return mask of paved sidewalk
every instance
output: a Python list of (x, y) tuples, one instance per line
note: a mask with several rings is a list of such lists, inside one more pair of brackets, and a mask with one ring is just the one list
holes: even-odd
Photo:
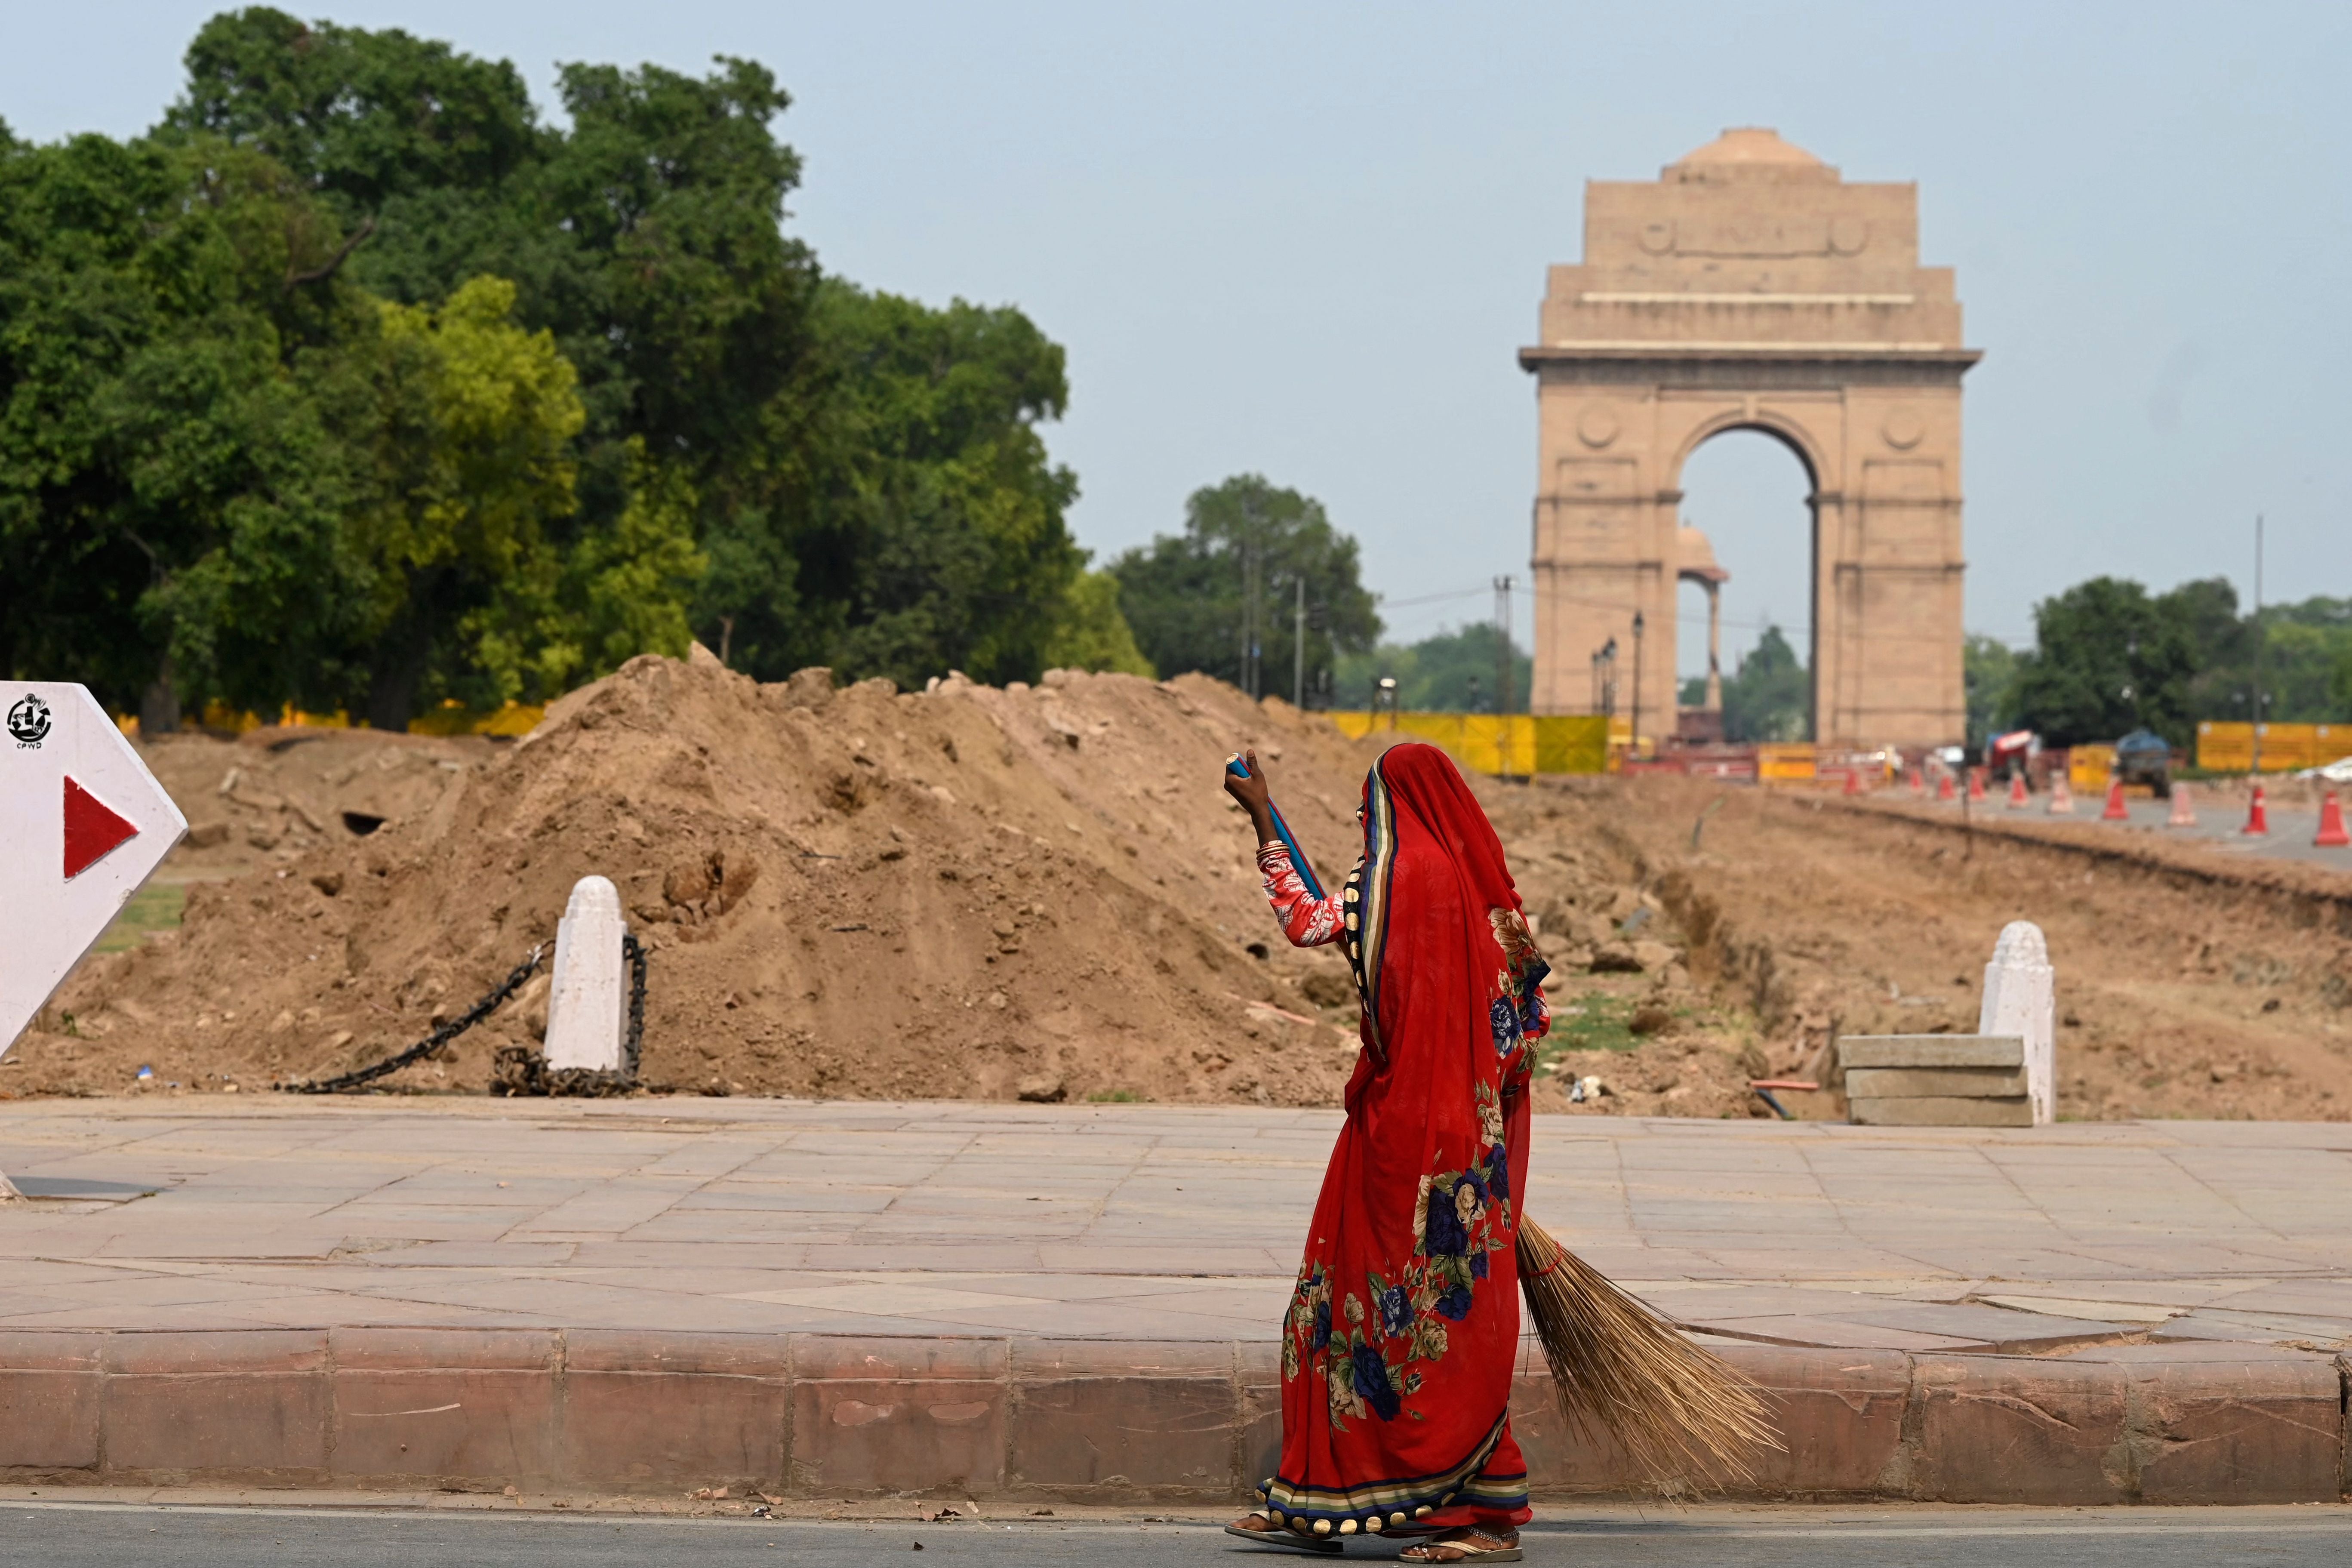
[[(234, 1100), (205, 1098), (33, 1102), (0, 1107), (0, 1167), (37, 1199), (0, 1216), (0, 1328), (179, 1330), (425, 1325), (1263, 1342), (1273, 1339), (1338, 1115), (1334, 1112), (1140, 1106), (1059, 1107), (677, 1100), (569, 1102)], [(1931, 1352), (2050, 1349), (2131, 1339), (2244, 1342), (2313, 1353), (2352, 1347), (2352, 1124), (2098, 1123), (2022, 1131), (1865, 1129), (1832, 1125), (1544, 1117), (1537, 1119), (1529, 1211), (1602, 1269), (1687, 1324), (1766, 1343)]]
[[(1237, 1499), (1276, 1463), (1284, 1384), (1274, 1337), (1337, 1114), (1230, 1109), (645, 1100), (597, 1102), (320, 1100), (212, 1097), (0, 1106), (0, 1164), (33, 1198), (0, 1213), (0, 1482), (537, 1490), (677, 1497), (698, 1488), (793, 1500), (920, 1496), (1114, 1504)], [(1764, 1390), (1785, 1446), (1734, 1488), (1739, 1496), (2036, 1503), (2336, 1501), (2350, 1490), (2344, 1412), (2352, 1359), (2352, 1125), (2113, 1122), (2008, 1131), (1548, 1117), (1538, 1119), (1528, 1208), (1603, 1270), (1707, 1336)], [(1513, 1385), (1512, 1425), (1544, 1495), (1622, 1494), (1632, 1477), (1608, 1442), (1563, 1425), (1530, 1342)]]

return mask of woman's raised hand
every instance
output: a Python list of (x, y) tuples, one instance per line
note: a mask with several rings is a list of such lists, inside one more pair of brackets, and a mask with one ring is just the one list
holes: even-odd
[(1248, 814), (1261, 843), (1273, 837), (1270, 792), (1253, 750), (1243, 753), (1247, 775), (1234, 773), (1229, 765), (1223, 773), (1223, 788)]

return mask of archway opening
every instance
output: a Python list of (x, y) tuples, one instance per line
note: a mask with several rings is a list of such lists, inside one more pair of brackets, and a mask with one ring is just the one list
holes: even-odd
[[(1806, 741), (1815, 737), (1811, 635), (1815, 618), (1815, 543), (1811, 500), (1816, 487), (1805, 459), (1787, 438), (1765, 428), (1736, 427), (1709, 436), (1685, 460), (1680, 477), (1680, 523), (1702, 531), (1725, 578), (1718, 586), (1723, 734), (1733, 741)], [(1707, 595), (1702, 584), (1685, 577), (1678, 590), (1676, 625), (1676, 688), (1687, 707), (1696, 681), (1702, 691), (1708, 670), (1709, 628)]]

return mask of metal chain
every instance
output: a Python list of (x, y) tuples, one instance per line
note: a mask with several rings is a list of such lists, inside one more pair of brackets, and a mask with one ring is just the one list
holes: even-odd
[[(547, 949), (544, 942), (535, 945), (524, 960), (510, 973), (466, 1013), (436, 1028), (424, 1040), (372, 1065), (323, 1080), (303, 1080), (278, 1085), (282, 1091), (304, 1093), (332, 1093), (356, 1088), (390, 1074), (434, 1052), (477, 1024), (515, 994), (537, 969)], [(640, 960), (637, 1010), (641, 1013), (643, 964)]]
[(641, 1058), (648, 961), (648, 949), (632, 933), (625, 932), (623, 940), (624, 955), (632, 969), (632, 987), (629, 1004), (628, 1025), (624, 1047), (622, 1074), (625, 1083), (634, 1086), (637, 1080)]

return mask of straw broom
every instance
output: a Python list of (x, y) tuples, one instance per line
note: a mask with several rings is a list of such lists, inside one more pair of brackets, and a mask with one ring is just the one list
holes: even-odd
[(1719, 1358), (1705, 1351), (1576, 1257), (1523, 1214), (1516, 1241), (1519, 1280), (1549, 1367), (1561, 1409), (1572, 1425), (1612, 1434), (1653, 1485), (1710, 1475), (1738, 1483), (1754, 1479), (1753, 1455), (1782, 1447), (1756, 1385)]

